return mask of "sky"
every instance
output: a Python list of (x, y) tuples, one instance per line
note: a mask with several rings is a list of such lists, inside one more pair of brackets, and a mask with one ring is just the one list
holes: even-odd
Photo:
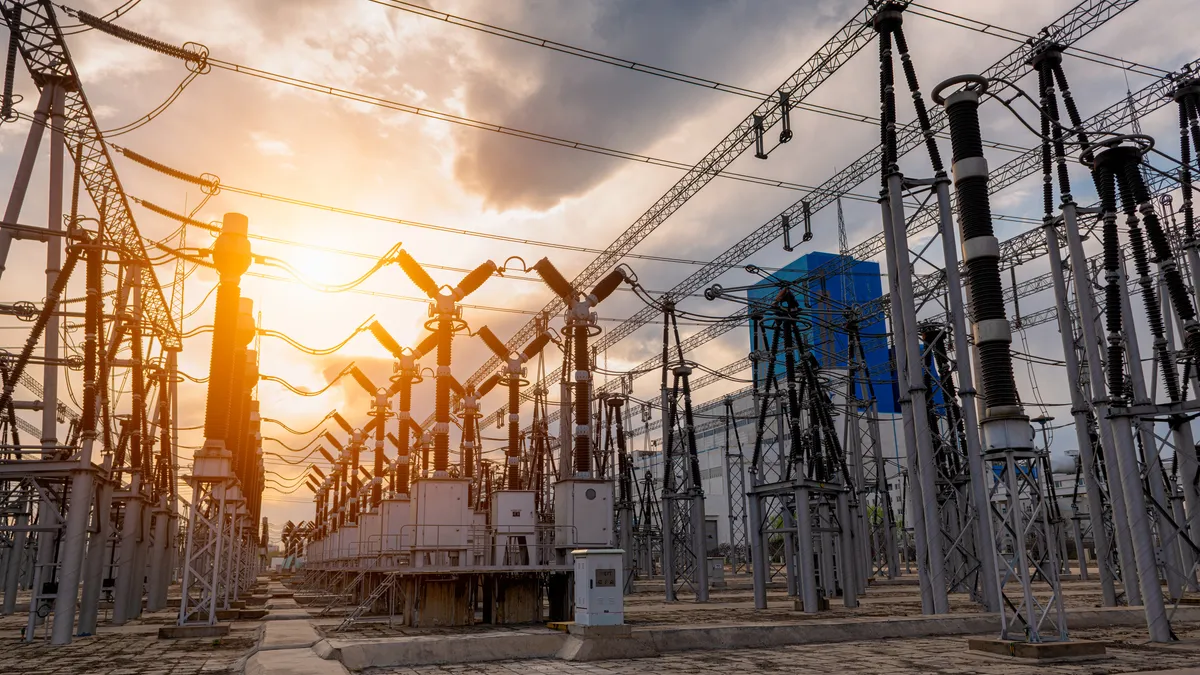
[[(680, 170), (520, 138), (347, 99), (327, 92), (352, 91), (492, 125), (692, 165), (754, 109), (754, 100), (518, 42), (368, 0), (142, 0), (117, 20), (118, 25), (177, 46), (189, 41), (207, 46), (212, 58), (315, 82), (314, 92), (217, 68), (195, 80), (152, 122), (109, 140), (188, 174), (215, 173), (224, 185), (430, 225), (601, 250), (607, 246), (678, 180)], [(745, 88), (771, 93), (862, 5), (838, 0), (489, 2), (436, 0), (433, 9), (555, 42)], [(488, 258), (501, 265), (548, 257), (569, 279), (592, 260), (594, 254), (448, 233), (277, 202), (225, 190), (203, 203), (201, 190), (114, 155), (118, 174), (127, 194), (218, 222), (226, 211), (248, 215), (255, 252), (285, 260), (315, 284), (338, 284), (356, 278), (399, 241), (419, 262), (455, 269), (431, 269), (438, 283), (453, 283)], [(358, 293), (322, 293), (298, 284), (249, 276), (242, 281), (264, 327), (312, 347), (341, 343), (355, 328), (374, 315), (404, 345), (424, 336), (425, 306), (419, 292), (394, 265), (367, 279)], [(183, 63), (94, 30), (68, 36), (68, 44), (101, 129), (118, 129), (162, 104), (188, 74)], [(804, 192), (717, 178), (641, 243), (634, 253), (707, 261), (804, 196)], [(760, 161), (747, 153), (732, 163), (730, 171), (814, 186), (872, 149), (879, 139), (876, 125), (804, 111), (793, 111), (794, 140)], [(1195, 56), (1196, 15), (1186, 0), (1143, 0), (1079, 43), (1089, 50), (1169, 71)], [(964, 72), (981, 71), (1018, 45), (1006, 39), (912, 15), (904, 24), (926, 101), (934, 83)], [(259, 346), (261, 372), (311, 390), (320, 389), (352, 360), (383, 385), (391, 373), (390, 357), (367, 333), (331, 356), (312, 357), (277, 339), (262, 337)], [(491, 279), (467, 301), (472, 330), (485, 325), (505, 340), (542, 308), (551, 294), (520, 262), (508, 264), (515, 272)], [(348, 377), (320, 396), (298, 397), (271, 381), (257, 389), (263, 416), (306, 430), (334, 408), (359, 426), (367, 421), (368, 395)], [(929, 0), (928, 6), (1032, 36), (1076, 3), (1064, 0)], [(878, 62), (873, 42), (808, 97), (810, 102), (872, 117), (878, 116)], [(1085, 117), (1153, 81), (1151, 77), (1072, 56), (1065, 62)], [(17, 241), (4, 274), (0, 302), (40, 301), (44, 294), (44, 244)], [(1036, 176), (1002, 192), (992, 202), (1002, 240), (1033, 226), (1040, 219), (1039, 183)], [(792, 254), (775, 241), (745, 261), (778, 268), (806, 251), (837, 251), (836, 220), (832, 208), (816, 213), (813, 239)], [(1018, 386), (1025, 402), (1063, 403), (1070, 398), (1061, 367), (1016, 365)], [(609, 370), (629, 369), (661, 349), (661, 328), (648, 325), (599, 357)], [(204, 384), (181, 383), (181, 464), (203, 442)], [(183, 285), (186, 332), (212, 322), (212, 271), (197, 268)], [(1030, 148), (1036, 141), (1011, 113), (992, 103), (983, 109), (984, 138)], [(695, 269), (694, 265), (626, 258), (651, 291), (668, 290)], [(849, 197), (844, 202), (848, 240), (854, 244), (880, 232), (878, 204)], [(264, 513), (274, 525), (312, 517), (311, 495), (267, 492)], [(703, 364), (719, 367), (746, 356), (746, 330), (732, 331), (691, 355)], [(0, 125), (0, 185), (10, 185), (29, 125), (22, 121)], [(44, 224), (47, 200), (45, 149), (36, 168), (20, 223)], [(1056, 326), (1051, 323), (1018, 335), (1013, 347), (1046, 357), (1061, 357)], [(454, 374), (465, 381), (490, 354), (479, 339), (461, 337), (455, 343)], [(1167, 152), (1177, 151), (1173, 105), (1139, 120)], [(207, 376), (210, 333), (186, 339), (180, 369), (196, 377)], [(132, 206), (142, 236), (179, 245), (175, 222)], [(603, 328), (631, 315), (642, 306), (633, 293), (618, 292), (598, 309)], [(26, 337), (27, 324), (2, 316), (0, 347), (16, 352)], [(698, 314), (729, 314), (736, 306), (689, 297), (681, 306)], [(29, 77), (18, 68), (19, 110), (30, 113), (37, 101)], [(264, 437), (302, 446), (311, 438), (264, 423)], [(110, 12), (120, 0), (68, 0), (66, 4), (95, 14)], [(289, 486), (300, 471), (270, 454), (266, 466)], [(901, 165), (910, 176), (929, 174), (928, 159), (911, 152)], [(741, 387), (739, 382), (713, 384), (694, 395), (701, 402)], [(431, 409), (432, 386), (415, 398), (414, 417), (421, 420)], [(1091, 203), (1091, 190), (1083, 170), (1073, 171), (1080, 203)], [(79, 372), (64, 373), (64, 399), (80, 394)], [(1050, 306), (1049, 292), (1021, 301), (1023, 313)], [(736, 269), (721, 276), (719, 284), (751, 283), (755, 277)], [(1054, 436), (1057, 456), (1075, 448), (1069, 429)], [(635, 397), (654, 398), (658, 377), (637, 382)], [(191, 228), (186, 247), (208, 248), (211, 235)], [(1017, 269), (1018, 280), (1047, 270), (1044, 258)], [(155, 271), (165, 285), (176, 271), (171, 259)], [(914, 119), (906, 92), (899, 96), (901, 119)], [(292, 459), (296, 456), (271, 439), (263, 449)], [(1013, 157), (1011, 152), (989, 149), (993, 167)], [(867, 180), (854, 194), (875, 196), (877, 183)], [(82, 278), (72, 280), (67, 297), (81, 296)], [(82, 329), (68, 333), (69, 345), (82, 341)], [(484, 400), (483, 412), (492, 412), (502, 401)], [(278, 269), (257, 266), (251, 270), (278, 276)], [(1064, 421), (1068, 408), (1047, 408)], [(914, 250), (928, 243), (927, 235), (912, 241)], [(546, 369), (559, 365), (548, 351)]]

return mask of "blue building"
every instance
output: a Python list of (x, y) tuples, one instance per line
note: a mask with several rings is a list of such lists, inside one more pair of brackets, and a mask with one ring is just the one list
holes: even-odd
[[(772, 275), (780, 281), (792, 283), (792, 291), (802, 307), (802, 313), (812, 321), (802, 329), (806, 342), (814, 349), (822, 368), (847, 369), (848, 334), (843, 330), (847, 311), (857, 305), (863, 305), (882, 296), (882, 287), (879, 263), (855, 260), (848, 270), (837, 275), (809, 279), (811, 272), (841, 258), (838, 254), (815, 252), (802, 256)], [(891, 357), (884, 318), (881, 311), (860, 319), (859, 331), (878, 407), (878, 413), (896, 413), (899, 409), (895, 372), (887, 367)], [(779, 291), (780, 283), (765, 279), (747, 292), (752, 306), (770, 304)], [(768, 344), (759, 344), (760, 349), (768, 349), (774, 332), (770, 328), (766, 332)], [(758, 331), (757, 322), (751, 320), (751, 346)], [(783, 371), (782, 360), (776, 369), (780, 375)], [(865, 399), (868, 392), (858, 391), (858, 396)], [(757, 381), (761, 374), (756, 370), (754, 376)]]

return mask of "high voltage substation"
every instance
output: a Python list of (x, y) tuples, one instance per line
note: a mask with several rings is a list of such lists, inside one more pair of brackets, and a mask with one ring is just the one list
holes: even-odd
[[(990, 612), (997, 644), (1074, 645), (1065, 582), (1095, 590), (1101, 607), (1138, 607), (1150, 642), (1172, 642), (1174, 616), (1200, 597), (1200, 460), (1192, 423), (1200, 408), (1200, 245), (1193, 202), (1200, 155), (1200, 58), (1164, 70), (1083, 49), (1086, 36), (1138, 4), (1137, 0), (1084, 0), (1045, 27), (1024, 35), (903, 0), (867, 3), (774, 91), (759, 92), (642, 64), (389, 0), (378, 3), (564, 53), (754, 100), (754, 110), (694, 166), (442, 113), (219, 59), (200, 43), (170, 44), (120, 26), (120, 14), (99, 16), (45, 0), (0, 2), (10, 38), (0, 119), (28, 126), (0, 229), (0, 273), (11, 256), (46, 249), (45, 295), (16, 298), (9, 275), (0, 312), (22, 326), (23, 346), (0, 359), (0, 575), (4, 614), (25, 616), (23, 639), (58, 645), (167, 610), (180, 635), (220, 635), (232, 620), (253, 618), (269, 571), (316, 616), (338, 617), (337, 632), (383, 617), (411, 628), (570, 621), (581, 638), (624, 639), (628, 633), (589, 634), (578, 627), (625, 625), (624, 596), (651, 588), (664, 602), (711, 602), (710, 593), (744, 583), (758, 612), (785, 601), (804, 615), (857, 607), (877, 589), (912, 583), (923, 615)], [(679, 180), (603, 251), (532, 241), (551, 250), (534, 263), (513, 255), (452, 268), (457, 284), (435, 282), (433, 253), (393, 246), (361, 277), (339, 286), (315, 284), (289, 262), (256, 253), (255, 213), (228, 213), (216, 224), (161, 206), (118, 178), (113, 158), (200, 188), (206, 201), (226, 191), (413, 227), (433, 226), (272, 195), (172, 167), (99, 127), (67, 44), (82, 29), (182, 62), (188, 79), (242, 75), (474, 129), (682, 170)], [(692, 272), (667, 291), (649, 291), (638, 277), (668, 258), (634, 253), (636, 247), (714, 178), (775, 184), (726, 167), (748, 150), (761, 159), (790, 150), (797, 110), (856, 120), (878, 144), (817, 186), (785, 183), (800, 199), (710, 260), (690, 261)], [(424, 337), (403, 345), (389, 331), (385, 308), (328, 350), (262, 326), (240, 285), (247, 274), (348, 293), (385, 267), (399, 267), (428, 311)], [(295, 434), (311, 440), (283, 457), (291, 476), (277, 474), (263, 449), (264, 426), (287, 413), (259, 406), (257, 386), (270, 379), (301, 395), (315, 395), (259, 370), (259, 351), (284, 347), (327, 357), (367, 332), (395, 361), (387, 381), (350, 364), (327, 383), (361, 387), (369, 407), (338, 410)], [(962, 74), (931, 83), (908, 44), (951, 29), (1011, 38), (1011, 51), (992, 65), (960, 58)], [(510, 336), (492, 330), (470, 294), (507, 274), (541, 281), (553, 297)], [(864, 116), (806, 101), (854, 56), (877, 60), (878, 113)], [(1014, 365), (1054, 369), (1071, 394), (1056, 420), (1078, 447), (1069, 464), (1051, 454), (1045, 405), (1015, 376)], [(184, 333), (183, 286), (196, 267), (216, 271), (211, 326)], [(810, 252), (782, 269), (746, 263), (765, 247), (801, 248), (837, 216), (838, 252)], [(1076, 57), (1108, 68), (1114, 92), (1103, 108), (1079, 103), (1071, 84)], [(609, 369), (602, 354), (647, 325), (662, 326), (652, 357), (629, 369)], [(205, 390), (202, 447), (180, 451), (179, 400), (185, 386)], [(1003, 189), (1040, 175), (1042, 211), (1020, 218), (992, 211)], [(45, 225), (21, 219), (38, 158), (48, 153), (49, 211)], [(748, 335), (746, 356), (728, 364), (702, 363), (694, 350), (735, 330)], [(271, 524), (263, 503), (303, 488), (313, 496), (306, 518)], [(842, 205), (846, 200), (878, 202), (870, 237), (849, 242)], [(1023, 331), (1056, 323), (1062, 350), (1056, 359), (1029, 355)], [(1020, 144), (993, 142), (980, 107), (1000, 108), (1021, 126)], [(1178, 112), (1178, 139), (1145, 135), (1140, 120), (1164, 107)], [(180, 350), (212, 335), (209, 372), (182, 373)], [(635, 295), (641, 309), (613, 325), (598, 317), (612, 295)], [(134, 207), (179, 229), (163, 241), (140, 235)], [(556, 247), (596, 256), (571, 279)], [(467, 346), (491, 354), (474, 372), (460, 362)], [(745, 387), (698, 400), (701, 387), (733, 381)], [(186, 246), (189, 228), (216, 236), (208, 249)], [(1001, 220), (1030, 228), (1002, 241), (994, 224)], [(40, 95), (24, 101), (13, 89), (27, 74)], [(531, 240), (463, 231), (493, 239), (495, 250)], [(653, 396), (634, 393), (644, 375), (659, 383)], [(1049, 290), (1053, 304), (1031, 312), (1030, 299)], [(1129, 88), (1122, 70), (1149, 83)]]

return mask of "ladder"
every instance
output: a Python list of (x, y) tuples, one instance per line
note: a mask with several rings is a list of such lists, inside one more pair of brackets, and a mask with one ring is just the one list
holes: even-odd
[(321, 611), (317, 616), (326, 616), (345, 594), (351, 593), (356, 589), (366, 575), (368, 570), (360, 570), (355, 578), (338, 591), (333, 593), (333, 596), (329, 602)]
[(399, 572), (389, 572), (385, 576), (382, 582), (348, 615), (344, 619), (335, 630), (335, 632), (340, 632), (349, 628), (390, 589), (396, 585), (395, 583), (399, 577)]

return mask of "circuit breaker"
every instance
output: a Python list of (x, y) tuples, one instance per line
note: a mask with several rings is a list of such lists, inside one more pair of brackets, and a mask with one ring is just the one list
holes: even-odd
[(577, 549), (573, 551), (575, 578), (575, 623), (579, 625), (594, 626), (623, 625), (623, 549)]

